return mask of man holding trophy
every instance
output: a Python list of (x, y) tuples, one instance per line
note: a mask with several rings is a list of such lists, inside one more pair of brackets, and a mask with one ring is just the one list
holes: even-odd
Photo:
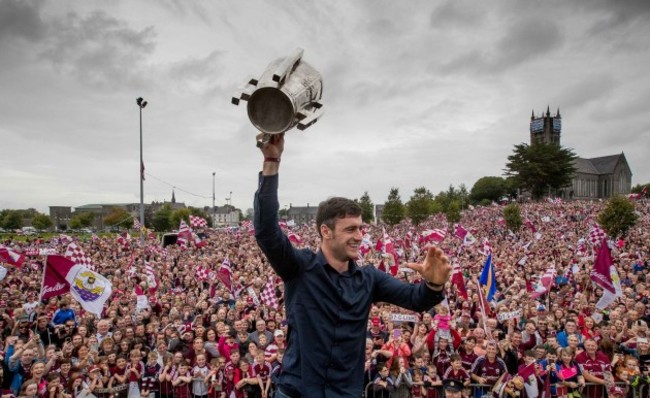
[[(366, 331), (370, 308), (374, 302), (387, 302), (418, 312), (427, 311), (444, 299), (444, 286), (452, 270), (447, 257), (438, 247), (430, 247), (422, 264), (411, 263), (406, 266), (419, 273), (423, 281), (418, 284), (406, 283), (396, 279), (373, 266), (359, 267), (356, 262), (362, 237), (361, 208), (353, 200), (337, 197), (330, 198), (320, 204), (317, 212), (316, 225), (321, 241), (320, 249), (315, 253), (309, 249), (296, 249), (279, 227), (278, 174), (285, 143), (284, 131), (302, 122), (309, 127), (323, 112), (319, 101), (322, 82), (314, 83), (313, 69), (308, 77), (301, 75), (301, 50), (295, 56), (275, 61), (254, 85), (268, 89), (264, 96), (255, 95), (259, 89), (239, 97), (249, 101), (249, 116), (254, 125), (264, 133), (258, 136), (258, 145), (263, 155), (263, 165), (254, 202), (254, 223), (256, 240), (273, 268), (285, 283), (285, 303), (288, 323), (287, 346), (283, 360), (283, 369), (277, 386), (276, 397), (345, 397), (358, 398), (363, 390)], [(278, 115), (263, 114), (275, 110), (277, 106), (269, 101), (280, 98), (283, 117), (287, 115), (291, 104), (295, 120), (277, 119)], [(317, 95), (310, 102), (299, 104), (300, 93), (283, 87), (302, 87), (308, 91), (310, 85), (319, 89), (312, 90), (307, 97)], [(263, 98), (267, 103), (251, 107), (253, 100)], [(292, 84), (293, 72), (297, 73), (298, 84)], [(274, 128), (265, 131), (265, 121)], [(269, 92), (269, 88), (284, 92), (280, 93)]]

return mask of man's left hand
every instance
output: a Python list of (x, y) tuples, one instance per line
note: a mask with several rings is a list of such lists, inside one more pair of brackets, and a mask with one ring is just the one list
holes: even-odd
[(414, 263), (410, 263), (406, 264), (407, 267), (419, 273), (424, 279), (426, 281), (432, 284), (439, 285), (444, 285), (448, 280), (452, 269), (448, 257), (444, 254), (443, 250), (432, 245), (428, 250), (427, 254), (422, 264)]

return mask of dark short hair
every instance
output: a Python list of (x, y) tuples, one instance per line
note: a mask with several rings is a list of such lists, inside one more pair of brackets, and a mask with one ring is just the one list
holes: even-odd
[(320, 229), (321, 225), (324, 224), (329, 228), (333, 230), (337, 218), (344, 218), (348, 216), (352, 216), (356, 217), (362, 215), (362, 210), (358, 203), (350, 199), (339, 197), (331, 197), (319, 204), (316, 217), (316, 224), (319, 235), (322, 239), (322, 235)]

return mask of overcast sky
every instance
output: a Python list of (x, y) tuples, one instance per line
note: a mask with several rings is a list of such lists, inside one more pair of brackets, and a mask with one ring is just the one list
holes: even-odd
[(325, 116), (307, 131), (288, 131), (281, 169), (280, 205), (314, 205), (331, 195), (359, 198), (366, 190), (375, 203), (384, 203), (391, 187), (397, 187), (406, 202), (416, 187), (425, 186), (434, 193), (465, 183), (469, 189), (481, 176), (501, 175), (515, 144), (528, 141), (530, 114), (560, 108), (563, 119), (562, 144), (585, 158), (624, 152), (633, 173), (632, 184), (650, 183), (650, 0), (528, 1), (230, 1), (38, 1), (0, 0), (0, 208), (34, 208), (46, 213), (50, 205), (139, 202), (139, 115), (135, 99), (140, 95), (150, 103), (143, 111), (145, 182), (144, 202), (169, 200), (176, 185), (176, 200), (197, 207), (212, 203), (212, 173), (216, 171), (216, 203), (222, 206), (232, 191), (232, 203), (243, 210), (250, 208), (262, 162), (245, 106), (232, 106), (230, 97), (248, 76), (259, 76), (270, 62), (303, 47), (305, 60), (323, 75)]

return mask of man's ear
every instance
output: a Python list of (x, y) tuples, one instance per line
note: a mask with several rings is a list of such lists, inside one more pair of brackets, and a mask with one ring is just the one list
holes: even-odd
[(325, 239), (329, 239), (331, 235), (331, 230), (327, 225), (323, 224), (321, 224), (320, 229), (321, 234), (324, 240)]

